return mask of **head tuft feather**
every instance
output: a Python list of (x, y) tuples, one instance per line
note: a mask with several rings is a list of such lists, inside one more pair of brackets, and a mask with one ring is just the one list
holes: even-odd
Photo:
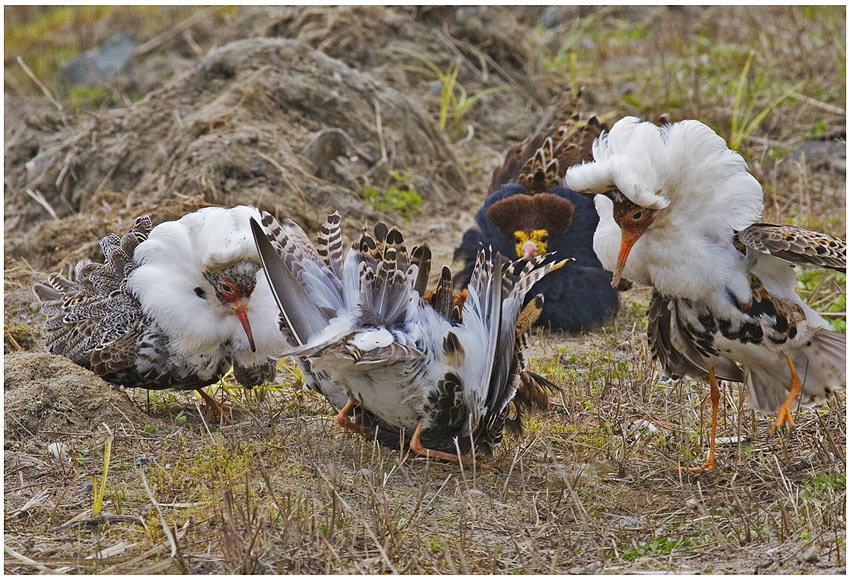
[(583, 193), (596, 193), (615, 187), (633, 202), (644, 207), (662, 209), (675, 204), (683, 217), (703, 220), (717, 215), (727, 227), (740, 230), (759, 218), (763, 205), (763, 198), (760, 184), (748, 171), (746, 163), (740, 154), (728, 148), (725, 141), (707, 125), (695, 120), (687, 120), (660, 127), (633, 117), (626, 117), (616, 123), (610, 131), (599, 138), (594, 145), (594, 162), (572, 167), (565, 174), (565, 185)]
[(532, 195), (518, 194), (506, 198), (493, 204), (487, 211), (487, 216), (505, 235), (512, 235), (515, 230), (526, 230), (545, 229), (552, 235), (562, 234), (569, 229), (575, 208), (571, 202), (554, 194), (546, 193)]

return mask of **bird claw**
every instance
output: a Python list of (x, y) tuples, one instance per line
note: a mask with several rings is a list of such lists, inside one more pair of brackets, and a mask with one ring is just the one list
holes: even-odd
[(205, 404), (205, 410), (203, 414), (204, 421), (208, 424), (212, 423), (214, 418), (218, 416), (220, 424), (225, 425), (229, 425), (233, 424), (232, 415), (239, 412), (235, 407), (218, 401), (201, 389), (196, 390), (204, 400)]
[(367, 428), (352, 421), (350, 418), (349, 414), (352, 408), (356, 403), (355, 399), (350, 398), (346, 404), (339, 412), (334, 419), (340, 427), (357, 434), (364, 435), (369, 432)]
[(717, 469), (716, 462), (712, 459), (710, 459), (702, 465), (697, 467), (679, 467), (680, 471), (686, 471), (692, 473), (703, 473), (708, 471), (712, 471)]
[(335, 419), (338, 425), (345, 429), (354, 433), (362, 435), (367, 433), (368, 431), (365, 427), (358, 424), (354, 422), (347, 416), (337, 415)]
[(779, 410), (774, 425), (769, 429), (768, 434), (773, 435), (777, 428), (786, 425), (790, 428), (795, 426), (794, 418), (789, 406), (783, 404)]

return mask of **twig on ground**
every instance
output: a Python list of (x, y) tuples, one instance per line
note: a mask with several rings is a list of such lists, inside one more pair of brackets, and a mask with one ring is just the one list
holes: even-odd
[(171, 547), (171, 557), (176, 559), (183, 573), (188, 573), (189, 569), (179, 548), (175, 534), (165, 520), (161, 509), (153, 495), (145, 475), (144, 470), (139, 469), (139, 473), (147, 495), (156, 511), (159, 517), (160, 523), (164, 533)]

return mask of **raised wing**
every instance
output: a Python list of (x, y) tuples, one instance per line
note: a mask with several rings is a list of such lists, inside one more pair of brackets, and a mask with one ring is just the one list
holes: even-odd
[(777, 225), (762, 223), (756, 223), (736, 233), (737, 238), (745, 247), (797, 264), (824, 267), (844, 272), (846, 268), (846, 242), (833, 236), (788, 225)]
[(105, 376), (132, 367), (138, 347), (138, 323), (144, 316), (138, 301), (125, 290), (127, 278), (136, 266), (133, 257), (136, 247), (146, 239), (152, 228), (149, 216), (141, 216), (136, 221), (132, 229), (121, 237), (111, 234), (101, 239), (100, 243), (104, 256), (103, 264), (82, 259), (76, 266), (72, 281), (56, 273), (50, 275), (47, 282), (34, 285), (33, 291), (41, 302), (42, 313), (46, 315), (45, 327), (48, 336), (46, 348), (49, 352), (66, 356), (74, 362)]
[(305, 345), (327, 327), (329, 316), (320, 309), (305, 287), (304, 282), (299, 280), (292, 271), (303, 272), (303, 266), (313, 258), (314, 248), (308, 243), (312, 253), (301, 245), (296, 238), (288, 236), (271, 215), (264, 212), (262, 226), (252, 218), (251, 227), (262, 265), (290, 335), (300, 345)]

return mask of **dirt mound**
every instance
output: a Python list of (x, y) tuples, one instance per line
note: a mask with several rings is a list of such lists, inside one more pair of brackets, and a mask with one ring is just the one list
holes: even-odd
[[(483, 98), (481, 106), (473, 107), (464, 117), (463, 126), (449, 133), (465, 133), (467, 123), (474, 125), (474, 146), (480, 146), (480, 140), (496, 150), (482, 149), (471, 152), (470, 157), (500, 155), (507, 140), (523, 139), (535, 123), (537, 115), (563, 88), (546, 77), (528, 30), (528, 23), (521, 22), (514, 8), (499, 6), (456, 6), (410, 7), (348, 6), (340, 7), (302, 6), (298, 7), (263, 7), (244, 12), (243, 19), (232, 26), (234, 30), (254, 29), (265, 36), (292, 38), (303, 42), (359, 70), (365, 70), (386, 83), (420, 99), (435, 112), (441, 86), (436, 76), (421, 73), (432, 65), (445, 73), (458, 66), (458, 81), (470, 97), (487, 90), (498, 91)], [(536, 21), (539, 9), (530, 8), (526, 18), (530, 23)]]
[[(234, 42), (203, 57), (196, 67), (129, 107), (88, 115), (72, 128), (55, 132), (45, 139), (36, 139), (36, 132), (13, 134), (7, 147), (7, 220), (12, 216), (17, 227), (48, 216), (47, 205), (60, 217), (84, 210), (87, 200), (108, 189), (153, 204), (177, 195), (194, 195), (216, 204), (253, 203), (312, 225), (325, 212), (338, 208), (351, 217), (375, 217), (357, 193), (367, 182), (384, 182), (394, 169), (408, 171), (427, 204), (451, 202), (466, 188), (464, 172), (434, 120), (409, 98), (372, 77), (297, 41), (261, 38)], [(335, 128), (344, 133), (345, 148), (308, 147), (313, 159), (300, 155), (322, 129)], [(55, 123), (57, 119), (44, 115), (41, 121)], [(44, 199), (38, 204), (27, 189)], [(334, 170), (321, 172), (328, 165)]]
[(17, 448), (45, 441), (52, 436), (74, 433), (96, 433), (101, 423), (107, 423), (111, 428), (121, 424), (144, 424), (145, 418), (124, 393), (100, 379), (91, 372), (76, 365), (64, 357), (42, 353), (19, 352), (6, 355), (4, 384), (5, 424), (4, 431), (6, 448)]

